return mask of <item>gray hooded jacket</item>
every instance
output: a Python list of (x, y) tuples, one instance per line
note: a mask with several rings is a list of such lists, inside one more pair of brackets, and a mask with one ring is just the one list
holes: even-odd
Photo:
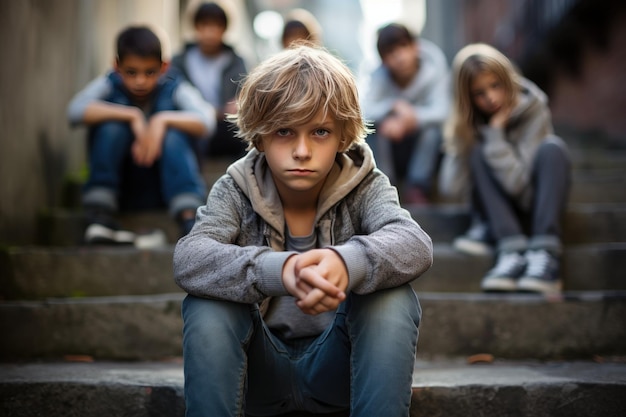
[[(281, 277), (284, 261), (294, 253), (285, 251), (285, 221), (280, 200), (263, 153), (252, 150), (246, 156), (234, 163), (212, 188), (206, 204), (198, 209), (196, 223), (192, 231), (177, 243), (174, 255), (174, 277), (177, 284), (188, 293), (196, 296), (245, 303), (259, 303), (271, 296), (287, 296)], [(343, 258), (349, 274), (349, 291), (364, 294), (410, 282), (422, 274), (431, 266), (433, 253), (431, 239), (399, 204), (396, 190), (376, 167), (368, 145), (360, 145), (345, 153), (339, 153), (320, 196), (315, 224), (318, 246), (332, 248)]]
[[(477, 126), (478, 141), (485, 159), (493, 171), (495, 177), (510, 196), (519, 201), (522, 207), (528, 207), (532, 196), (531, 175), (533, 162), (539, 146), (553, 133), (550, 111), (548, 107), (546, 94), (529, 80), (522, 78), (517, 104), (511, 113), (509, 122), (506, 128), (494, 128), (486, 124)], [(450, 198), (462, 198), (468, 195), (471, 180), (468, 155), (445, 153), (440, 174), (439, 188), (442, 194)]]

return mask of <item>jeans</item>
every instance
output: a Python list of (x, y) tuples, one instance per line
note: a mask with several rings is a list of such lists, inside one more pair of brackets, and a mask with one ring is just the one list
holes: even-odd
[(228, 301), (203, 299), (188, 295), (183, 302), (182, 311), (184, 325), (183, 336), (186, 412), (186, 417), (213, 416), (272, 416), (297, 410), (315, 413), (329, 413), (349, 409), (352, 417), (366, 416), (407, 417), (409, 413), (412, 380), (421, 310), (417, 297), (409, 284), (396, 288), (383, 290), (367, 295), (350, 294), (338, 309), (333, 323), (318, 337), (298, 342), (282, 341), (271, 332), (264, 323), (257, 305), (242, 304)]
[(373, 152), (378, 168), (388, 176), (392, 184), (399, 185), (400, 181), (405, 181), (408, 185), (420, 188), (425, 194), (429, 194), (432, 190), (434, 179), (436, 175), (441, 152), (441, 145), (442, 139), (440, 126), (429, 126), (409, 135), (400, 142), (394, 143), (376, 133), (371, 134), (365, 139)]
[(195, 209), (204, 202), (206, 187), (199, 168), (191, 137), (176, 129), (168, 129), (164, 137), (161, 156), (152, 167), (139, 167), (131, 159), (131, 148), (134, 138), (132, 131), (127, 123), (112, 121), (99, 124), (91, 129), (89, 141), (89, 153), (90, 175), (83, 194), (83, 205), (88, 206), (100, 206), (116, 212), (119, 208), (119, 200), (125, 208), (142, 209), (162, 207), (164, 203), (168, 205), (172, 216), (185, 209)]
[(484, 211), (491, 232), (498, 243), (499, 250), (513, 250), (520, 251), (526, 249), (524, 233), (525, 223), (529, 223), (530, 247), (534, 249), (545, 249), (557, 252), (561, 251), (561, 217), (566, 204), (570, 183), (570, 162), (565, 145), (560, 138), (550, 137), (541, 144), (533, 162), (531, 178), (533, 189), (533, 201), (530, 210), (524, 210), (502, 188), (482, 154), (482, 149), (478, 146), (473, 149), (470, 161), (477, 202)]

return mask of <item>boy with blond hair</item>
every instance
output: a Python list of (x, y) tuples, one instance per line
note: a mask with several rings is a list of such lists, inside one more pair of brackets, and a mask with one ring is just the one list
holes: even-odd
[(397, 191), (375, 166), (370, 148), (363, 142), (368, 130), (362, 119), (354, 77), (343, 63), (323, 49), (301, 45), (280, 52), (257, 66), (244, 81), (239, 98), (239, 112), (230, 118), (236, 124), (238, 136), (248, 143), (249, 154), (233, 164), (212, 188), (206, 204), (198, 209), (196, 223), (190, 234), (179, 241), (174, 254), (175, 282), (189, 294), (182, 304), (186, 416), (266, 416), (292, 412), (333, 413), (349, 410), (351, 416), (408, 416), (421, 309), (410, 282), (426, 271), (432, 263), (432, 240), (398, 203)]

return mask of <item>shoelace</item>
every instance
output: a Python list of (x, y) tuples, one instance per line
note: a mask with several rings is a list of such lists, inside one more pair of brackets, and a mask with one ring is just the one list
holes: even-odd
[(530, 251), (525, 255), (528, 261), (528, 265), (527, 269), (526, 274), (530, 276), (542, 276), (545, 272), (548, 266), (550, 259), (550, 255), (547, 251), (543, 250), (533, 250), (535, 251)]
[(501, 254), (498, 260), (496, 267), (494, 268), (494, 272), (498, 274), (507, 274), (522, 260), (522, 256), (515, 252), (507, 253)]

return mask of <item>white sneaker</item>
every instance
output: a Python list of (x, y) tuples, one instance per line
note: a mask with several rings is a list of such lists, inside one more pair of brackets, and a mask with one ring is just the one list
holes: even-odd
[(481, 256), (492, 254), (492, 247), (489, 242), (488, 232), (486, 224), (484, 222), (474, 221), (466, 233), (454, 239), (453, 246), (456, 250), (470, 255)]
[(162, 230), (158, 229), (154, 229), (146, 233), (138, 233), (135, 238), (134, 242), (135, 246), (139, 249), (153, 249), (163, 247), (167, 245), (167, 238), (165, 234)]
[(518, 287), (516, 282), (526, 269), (527, 262), (524, 256), (517, 252), (503, 252), (498, 255), (496, 264), (486, 275), (481, 283), (481, 290), (488, 292), (501, 292), (516, 291)]
[(129, 231), (114, 229), (97, 223), (93, 223), (88, 226), (85, 232), (85, 242), (89, 244), (129, 244), (133, 245), (136, 237), (134, 233)]

